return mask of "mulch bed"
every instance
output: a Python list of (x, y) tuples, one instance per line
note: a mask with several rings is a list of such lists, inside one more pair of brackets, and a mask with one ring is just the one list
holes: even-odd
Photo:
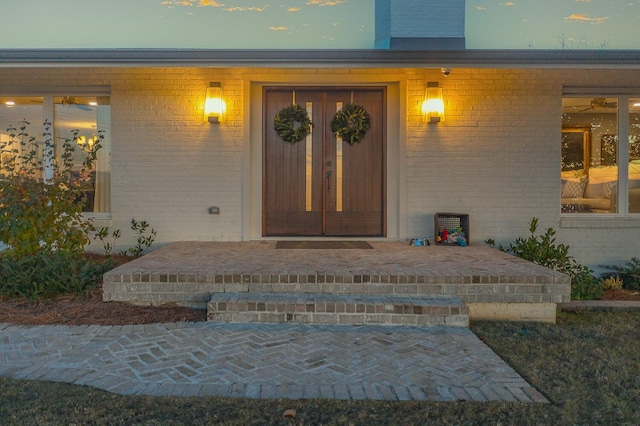
[(25, 300), (14, 299), (6, 300), (0, 299), (0, 323), (7, 323), (29, 325), (59, 324), (66, 325), (116, 325), (206, 321), (206, 311), (202, 310), (180, 307), (174, 304), (166, 304), (160, 307), (144, 306), (135, 306), (125, 302), (102, 302), (102, 288), (98, 287), (88, 294), (84, 295), (65, 295), (36, 303)]
[[(88, 294), (84, 295), (65, 295), (36, 303), (25, 300), (15, 299), (4, 300), (0, 298), (0, 323), (7, 323), (29, 325), (59, 324), (64, 325), (116, 325), (206, 321), (206, 311), (202, 310), (180, 307), (174, 304), (166, 304), (158, 307), (148, 306), (137, 306), (124, 302), (102, 302), (102, 288), (98, 287)], [(604, 291), (603, 300), (625, 300), (640, 301), (640, 291), (618, 290), (614, 291)]]
[(640, 291), (628, 290), (620, 289), (622, 290), (608, 290), (604, 291), (602, 296), (602, 300), (609, 300), (632, 301), (640, 301)]

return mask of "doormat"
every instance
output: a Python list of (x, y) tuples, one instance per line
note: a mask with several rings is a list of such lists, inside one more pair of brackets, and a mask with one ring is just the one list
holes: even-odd
[(374, 249), (367, 241), (278, 241), (276, 245), (276, 249)]

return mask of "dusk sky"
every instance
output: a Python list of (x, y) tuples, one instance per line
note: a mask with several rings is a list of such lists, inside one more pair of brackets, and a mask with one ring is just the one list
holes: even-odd
[[(142, 48), (281, 49), (367, 49), (374, 47), (374, 0), (58, 0), (0, 0), (0, 48)], [(530, 48), (543, 49), (575, 48), (640, 49), (640, 0), (466, 0), (466, 46), (471, 49), (526, 49)]]

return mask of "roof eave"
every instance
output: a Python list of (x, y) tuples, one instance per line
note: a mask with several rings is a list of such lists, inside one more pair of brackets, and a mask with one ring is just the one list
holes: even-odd
[(298, 68), (302, 67), (343, 68), (431, 68), (444, 67), (519, 68), (640, 68), (640, 50), (486, 50), (430, 51), (364, 50), (219, 50), (197, 49), (0, 49), (0, 67), (84, 67), (107, 66), (142, 67), (160, 66), (232, 67), (273, 67)]

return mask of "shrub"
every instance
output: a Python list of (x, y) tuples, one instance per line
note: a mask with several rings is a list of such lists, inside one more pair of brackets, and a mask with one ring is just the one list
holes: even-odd
[(132, 218), (130, 228), (136, 233), (137, 237), (136, 244), (125, 251), (123, 254), (136, 258), (141, 256), (144, 251), (151, 246), (154, 241), (156, 236), (156, 232), (154, 229), (148, 230), (149, 224), (143, 220), (139, 222)]
[[(81, 253), (89, 240), (89, 235), (93, 228), (93, 223), (82, 216), (82, 209), (86, 200), (85, 191), (90, 183), (89, 175), (98, 152), (101, 146), (99, 142), (82, 151), (83, 161), (79, 175), (86, 178), (73, 177), (74, 156), (76, 152), (78, 130), (72, 130), (73, 138), (64, 140), (61, 147), (61, 152), (55, 152), (50, 122), (45, 121), (41, 154), (35, 138), (27, 133), (28, 122), (22, 120), (17, 128), (12, 126), (7, 130), (10, 140), (2, 145), (3, 159), (0, 168), (0, 241), (8, 245), (16, 257), (33, 256), (40, 252), (56, 253)], [(99, 141), (104, 137), (99, 131)]]
[(70, 253), (50, 253), (41, 251), (35, 254), (17, 257), (8, 253), (0, 258), (0, 294), (10, 297), (23, 297), (33, 301), (65, 293), (81, 293), (91, 289), (99, 284), (102, 274), (116, 265), (109, 260), (100, 261)]
[(106, 226), (97, 231), (94, 236), (94, 240), (99, 239), (103, 245), (104, 255), (108, 257), (112, 255), (115, 248), (116, 241), (121, 237), (121, 233), (119, 229), (114, 229), (116, 230), (110, 232)]
[(602, 296), (603, 290), (603, 286), (602, 282), (595, 278), (592, 270), (585, 266), (578, 264), (575, 260), (571, 259), (571, 265), (566, 269), (559, 269), (560, 272), (568, 273), (571, 277), (571, 298), (574, 300), (599, 300)]
[(624, 288), (630, 290), (640, 290), (640, 260), (634, 256), (629, 262), (622, 266), (611, 265), (602, 267), (610, 270), (614, 272), (602, 274), (604, 279), (615, 276), (619, 277), (624, 283)]
[(604, 290), (619, 290), (623, 288), (623, 280), (620, 279), (620, 277), (616, 276), (615, 277), (611, 276), (612, 277), (602, 278), (601, 280), (603, 287)]
[[(154, 243), (157, 232), (153, 228), (149, 230), (149, 225), (145, 220), (137, 221), (131, 218), (130, 227), (135, 233), (137, 237), (136, 244), (123, 251), (122, 254), (129, 257), (137, 258), (141, 256), (145, 250), (149, 248)], [(121, 237), (121, 233), (119, 229), (116, 229), (110, 232), (108, 228), (101, 228), (101, 229), (94, 234), (94, 239), (98, 239), (102, 242), (105, 256), (111, 256), (115, 247), (116, 241)]]
[[(568, 274), (571, 278), (571, 298), (576, 300), (593, 299), (599, 299), (602, 295), (603, 288), (602, 283), (595, 278), (592, 270), (585, 266), (581, 265), (569, 254), (569, 246), (562, 244), (556, 244), (555, 231), (549, 227), (542, 236), (535, 236), (538, 226), (538, 218), (532, 218), (529, 229), (530, 235), (526, 238), (518, 238), (505, 249), (501, 245), (499, 249), (519, 257), (560, 272)], [(487, 243), (493, 245), (493, 240), (487, 240)]]

